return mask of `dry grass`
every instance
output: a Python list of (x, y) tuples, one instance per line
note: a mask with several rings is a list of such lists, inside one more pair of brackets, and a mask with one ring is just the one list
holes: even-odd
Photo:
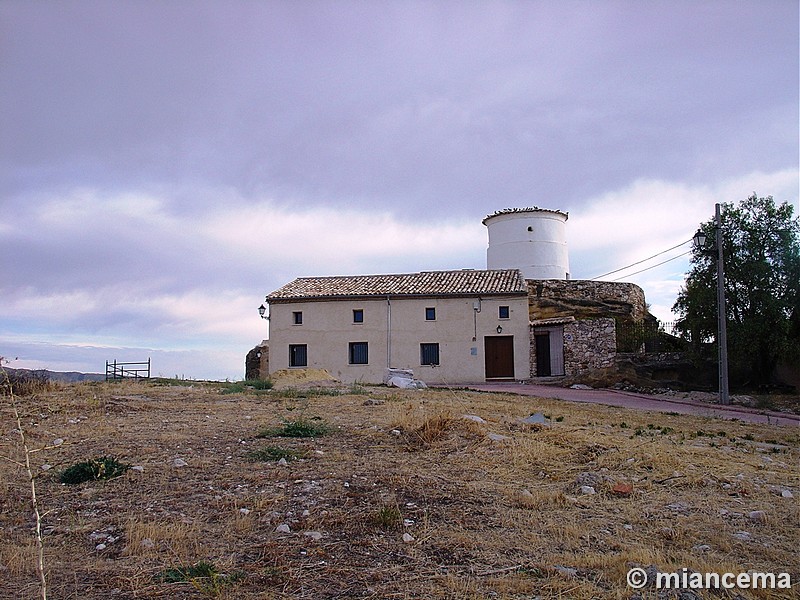
[[(632, 598), (624, 576), (632, 564), (671, 570), (687, 567), (697, 571), (788, 571), (800, 582), (799, 430), (502, 395), (448, 390), (402, 391), (370, 387), (366, 395), (289, 397), (272, 392), (224, 394), (214, 385), (167, 387), (123, 383), (70, 385), (24, 397), (19, 408), (33, 454), (40, 503), (50, 594), (60, 598), (553, 598)], [(9, 598), (37, 597), (36, 550), (25, 475), (12, 461), (0, 460), (0, 590)], [(79, 460), (110, 454), (135, 467), (118, 479), (65, 486), (58, 483), (59, 472)], [(325, 423), (328, 432), (316, 438), (257, 438), (258, 433), (301, 419)], [(23, 457), (10, 406), (0, 406), (0, 455), (18, 462)], [(169, 584), (157, 578), (168, 569), (184, 569), (205, 561), (221, 576)], [(274, 444), (301, 457), (283, 466), (274, 461), (252, 462), (251, 451)], [(535, 411), (552, 416), (550, 428), (523, 427), (518, 421)], [(791, 593), (741, 592), (741, 598), (791, 598)], [(620, 481), (633, 485), (629, 495), (614, 490)], [(765, 511), (764, 522), (748, 518), (750, 511)], [(581, 494), (580, 485), (592, 485), (596, 494)], [(751, 534), (748, 542), (734, 537), (740, 530)], [(483, 423), (463, 418), (464, 414), (481, 416)], [(781, 498), (780, 490), (792, 490), (794, 498)], [(104, 534), (113, 540), (96, 549)], [(275, 531), (284, 523), (291, 533)]]

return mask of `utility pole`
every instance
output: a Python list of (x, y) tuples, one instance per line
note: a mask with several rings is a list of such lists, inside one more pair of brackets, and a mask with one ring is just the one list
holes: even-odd
[(717, 203), (715, 209), (716, 244), (717, 248), (717, 283), (718, 317), (718, 353), (719, 375), (719, 387), (720, 405), (730, 405), (728, 378), (727, 331), (723, 251), (723, 241), (721, 217), (721, 205)]

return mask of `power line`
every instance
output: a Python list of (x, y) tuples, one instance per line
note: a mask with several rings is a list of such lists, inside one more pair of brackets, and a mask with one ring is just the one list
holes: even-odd
[(675, 260), (692, 252), (691, 250), (690, 250), (683, 253), (661, 262), (646, 268), (626, 275), (611, 281), (618, 281), (621, 279), (635, 275), (654, 268)]
[(634, 266), (638, 265), (677, 248), (691, 242), (693, 240), (689, 239), (677, 245), (660, 252), (649, 257), (636, 262), (626, 266), (601, 275), (594, 277), (589, 280), (596, 280), (601, 278), (627, 269)]

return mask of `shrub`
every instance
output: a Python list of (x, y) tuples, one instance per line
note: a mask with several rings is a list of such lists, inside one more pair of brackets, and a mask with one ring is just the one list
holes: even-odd
[(80, 462), (69, 467), (60, 474), (60, 482), (66, 484), (78, 484), (89, 481), (114, 478), (122, 475), (130, 466), (120, 462), (114, 457), (103, 456), (103, 457)]
[(261, 392), (267, 391), (272, 388), (273, 384), (270, 380), (243, 380), (245, 381), (223, 383), (220, 392), (222, 394), (245, 393), (250, 391)]
[(268, 437), (310, 438), (325, 435), (329, 430), (328, 426), (317, 417), (310, 419), (306, 419), (301, 417), (293, 421), (284, 422), (282, 428), (262, 430), (257, 436), (261, 438)]

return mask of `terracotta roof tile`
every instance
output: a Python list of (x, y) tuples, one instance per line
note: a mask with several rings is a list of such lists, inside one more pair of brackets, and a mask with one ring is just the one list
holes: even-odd
[(307, 299), (329, 299), (349, 297), (422, 296), (478, 296), (518, 294), (527, 295), (527, 285), (518, 269), (507, 270), (471, 270), (439, 271), (403, 274), (342, 276), (326, 277), (310, 277), (298, 278), (268, 295), (266, 301), (273, 302)]

